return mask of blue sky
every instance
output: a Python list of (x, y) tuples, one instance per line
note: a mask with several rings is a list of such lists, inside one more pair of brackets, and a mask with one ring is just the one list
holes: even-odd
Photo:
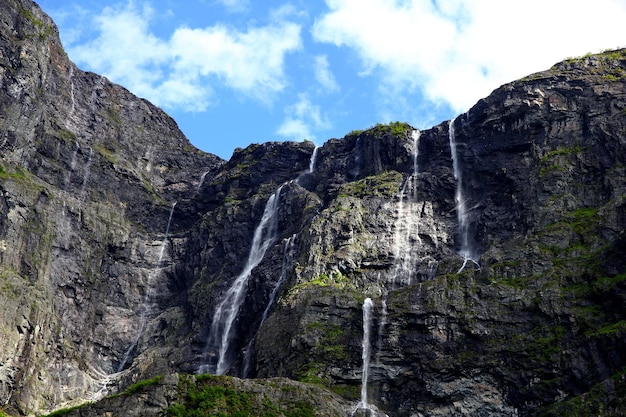
[(228, 159), (235, 148), (272, 140), (311, 140), (320, 145), (331, 137), (342, 137), (350, 131), (392, 121), (405, 121), (417, 128), (427, 128), (464, 112), (500, 85), (548, 67), (565, 58), (626, 46), (626, 0), (567, 1), (563, 0), (266, 0), (39, 0), (38, 5), (56, 21), (68, 56), (82, 69), (97, 72), (161, 107), (177, 121), (181, 129), (196, 147)]

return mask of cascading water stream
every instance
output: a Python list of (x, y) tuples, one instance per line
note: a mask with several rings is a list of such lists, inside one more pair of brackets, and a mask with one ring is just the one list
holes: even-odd
[[(293, 265), (295, 253), (295, 245), (296, 235), (293, 235), (287, 239), (283, 252), (283, 258), (282, 262), (281, 273), (271, 293), (260, 320), (259, 329), (266, 320), (280, 290), (285, 281), (289, 271)], [(246, 346), (242, 375), (243, 379), (248, 377), (252, 360), (252, 354), (254, 341), (253, 337)]]
[(413, 176), (416, 177), (419, 171), (418, 167), (419, 145), (419, 139), (422, 133), (418, 130), (414, 130), (411, 132), (411, 136), (413, 140), (414, 149), (413, 154)]
[(370, 332), (371, 334), (373, 305), (371, 298), (365, 298), (362, 309), (363, 311), (363, 330), (362, 353), (362, 372), (361, 395), (360, 401), (357, 407), (357, 410), (369, 410), (370, 408), (368, 403), (367, 386), (369, 377), (370, 363), (371, 349)]
[(156, 270), (148, 276), (147, 288), (142, 305), (139, 330), (133, 342), (126, 351), (118, 368), (117, 372), (121, 372), (128, 363), (139, 341), (147, 326), (148, 319), (153, 314), (152, 300), (154, 296), (153, 280), (155, 275), (161, 272), (162, 263), (168, 240), (170, 226), (175, 207), (178, 202), (174, 202), (171, 207), (163, 241), (160, 247)]
[(397, 219), (395, 223), (394, 244), (394, 264), (390, 282), (394, 290), (398, 284), (406, 285), (410, 285), (415, 274), (416, 243), (420, 245), (421, 241), (419, 234), (419, 223), (421, 215), (418, 207), (417, 196), (418, 164), (418, 155), (420, 131), (414, 130), (411, 134), (413, 141), (414, 148), (413, 155), (413, 172), (405, 181), (398, 195), (397, 215)]
[(206, 176), (210, 171), (206, 171), (202, 173), (198, 184), (196, 188), (196, 192), (198, 192), (200, 191), (202, 186), (204, 183)]
[(267, 201), (261, 221), (255, 231), (251, 248), (247, 261), (243, 270), (228, 290), (215, 311), (210, 330), (207, 348), (217, 348), (217, 364), (214, 369), (207, 365), (202, 365), (198, 373), (213, 373), (222, 376), (230, 367), (230, 360), (228, 356), (230, 345), (232, 327), (243, 301), (249, 279), (253, 270), (263, 259), (267, 250), (275, 243), (277, 231), (277, 217), (280, 193), (284, 183), (277, 190)]
[(73, 115), (75, 111), (75, 97), (74, 76), (74, 69), (73, 65), (70, 65), (70, 69), (68, 79), (69, 77), (70, 85), (70, 94), (71, 102), (70, 115)]
[[(413, 140), (413, 168), (412, 173), (405, 181), (398, 195), (397, 216), (394, 226), (394, 240), (393, 244), (394, 254), (393, 269), (387, 283), (391, 285), (391, 290), (395, 289), (400, 285), (410, 285), (416, 272), (417, 245), (421, 244), (421, 239), (419, 235), (419, 222), (421, 218), (421, 211), (418, 207), (417, 196), (417, 183), (419, 171), (418, 163), (420, 130), (413, 130), (410, 135)], [(387, 300), (389, 291), (383, 283), (381, 302), (381, 314), (378, 331), (376, 362), (380, 362), (384, 329), (387, 323)]]
[(480, 267), (474, 255), (474, 251), (471, 245), (469, 234), (470, 220), (469, 213), (466, 206), (467, 201), (464, 195), (462, 170), (459, 164), (459, 160), (454, 125), (456, 117), (449, 122), (449, 137), (452, 161), (453, 161), (453, 171), (454, 177), (457, 182), (455, 196), (458, 226), (458, 232), (461, 244), (459, 254), (464, 261), (457, 273), (462, 272), (469, 260)]
[(302, 186), (301, 181), (303, 177), (311, 174), (314, 173), (315, 166), (319, 149), (318, 145), (317, 147), (316, 145), (311, 156), (308, 170), (297, 177), (296, 182), (298, 184)]
[(314, 172), (316, 160), (317, 160), (317, 155), (320, 147), (316, 146), (315, 147), (311, 157), (309, 165), (309, 169), (307, 173), (308, 174), (310, 174)]

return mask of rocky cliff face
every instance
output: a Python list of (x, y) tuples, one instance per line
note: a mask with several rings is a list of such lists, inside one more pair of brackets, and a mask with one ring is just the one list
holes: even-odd
[[(378, 410), (392, 416), (447, 416), (620, 415), (626, 412), (626, 317), (626, 50), (616, 51), (571, 60), (502, 87), (456, 119), (420, 132), (405, 124), (381, 125), (315, 146), (311, 143), (268, 143), (237, 150), (229, 162), (193, 149), (166, 114), (103, 78), (77, 69), (64, 54), (53, 23), (36, 5), (26, 0), (7, 0), (0, 7), (0, 299), (0, 401), (11, 414), (34, 414), (122, 393), (68, 413), (83, 416), (115, 414), (186, 415), (201, 395), (248, 393), (237, 402), (266, 415), (372, 415)], [(368, 328), (370, 351), (369, 378), (363, 384), (363, 335)], [(247, 378), (178, 376), (206, 371)], [(366, 320), (362, 311), (367, 297), (372, 303), (372, 316)]]
[(174, 121), (154, 106), (95, 74), (82, 72), (69, 61), (60, 44), (54, 23), (32, 2), (10, 0), (0, 5), (0, 179), (0, 273), (2, 285), (0, 353), (0, 403), (13, 405), (22, 412), (50, 409), (67, 402), (97, 397), (121, 365), (128, 350), (130, 359), (142, 345), (144, 333), (154, 335), (151, 326), (155, 315), (181, 309), (170, 300), (178, 297), (181, 278), (167, 272), (177, 247), (184, 241), (182, 227), (192, 215), (174, 210), (169, 235), (165, 236), (171, 204), (195, 194), (202, 173), (216, 169), (223, 161), (195, 150), (178, 130)]

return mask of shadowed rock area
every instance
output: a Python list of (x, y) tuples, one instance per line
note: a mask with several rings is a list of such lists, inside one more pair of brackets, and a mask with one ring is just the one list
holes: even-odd
[[(550, 69), (500, 87), (464, 114), (419, 133), (405, 122), (376, 126), (325, 142), (320, 148), (307, 141), (255, 144), (235, 151), (229, 162), (195, 149), (164, 112), (103, 77), (81, 71), (66, 58), (54, 23), (30, 0), (4, 0), (0, 10), (0, 415), (40, 415), (59, 409), (72, 416), (213, 414), (275, 416), (496, 416), (625, 415), (626, 404), (626, 49), (566, 60)], [(363, 303), (372, 298), (369, 361), (363, 359)], [(363, 363), (369, 364), (365, 387)]]

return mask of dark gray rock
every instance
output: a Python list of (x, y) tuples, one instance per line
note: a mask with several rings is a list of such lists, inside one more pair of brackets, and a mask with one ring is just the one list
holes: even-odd
[[(212, 318), (224, 295), (244, 269), (268, 200), (280, 188), (276, 233), (246, 283), (229, 342), (230, 375), (257, 379), (218, 378), (221, 384), (294, 405), (303, 398), (283, 396), (285, 392), (305, 392), (319, 415), (386, 414), (394, 416), (521, 416), (574, 414), (619, 415), (624, 413), (626, 269), (626, 51), (619, 50), (568, 61), (501, 87), (452, 122), (457, 153), (452, 153), (449, 121), (419, 133), (404, 123), (381, 125), (329, 141), (317, 150), (314, 171), (308, 172), (315, 145), (309, 142), (256, 144), (236, 151), (229, 162), (194, 149), (164, 112), (97, 75), (80, 71), (66, 58), (53, 22), (29, 0), (7, 0), (0, 7), (0, 402), (10, 414), (27, 415), (101, 399), (72, 415), (160, 415), (173, 404), (189, 401), (179, 389), (181, 378), (193, 385), (201, 380), (177, 372), (193, 374), (215, 359), (215, 346), (208, 346)], [(367, 409), (358, 409), (362, 376), (363, 300), (373, 298), (372, 347)], [(467, 227), (459, 227), (453, 159), (458, 163)], [(102, 399), (157, 374), (167, 376), (147, 390)]]

